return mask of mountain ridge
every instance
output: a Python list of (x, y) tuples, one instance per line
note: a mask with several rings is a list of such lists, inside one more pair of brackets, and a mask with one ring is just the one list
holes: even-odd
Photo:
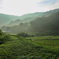
[[(18, 32), (27, 32), (27, 33), (32, 33), (33, 35), (34, 33), (38, 35), (59, 35), (58, 33), (59, 33), (59, 31), (57, 29), (59, 29), (59, 23), (58, 22), (59, 22), (59, 9), (56, 10), (54, 10), (50, 12), (50, 11), (49, 12), (43, 13), (37, 16), (36, 18), (35, 18), (31, 21), (30, 22), (20, 23), (19, 25), (15, 25), (15, 26), (9, 27), (9, 30), (8, 30), (8, 27), (5, 26), (5, 27), (0, 28), (4, 31), (4, 29), (13, 32), (13, 33), (18, 33)], [(42, 16), (40, 17), (40, 16)], [(56, 28), (54, 29), (54, 28)], [(38, 33), (40, 33), (38, 34)], [(31, 19), (31, 18), (30, 18)], [(26, 20), (26, 19), (25, 19)], [(28, 20), (28, 19), (27, 19)], [(58, 32), (58, 33), (57, 32)]]

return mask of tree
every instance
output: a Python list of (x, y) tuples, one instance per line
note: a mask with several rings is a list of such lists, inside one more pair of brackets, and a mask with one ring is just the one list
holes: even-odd
[(23, 33), (18, 33), (17, 36), (29, 37), (30, 36), (26, 33), (22, 32)]
[(0, 35), (3, 35), (3, 33), (0, 29)]

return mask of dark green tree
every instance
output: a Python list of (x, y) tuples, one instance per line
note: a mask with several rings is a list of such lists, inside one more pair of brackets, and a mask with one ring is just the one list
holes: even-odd
[(0, 29), (0, 35), (3, 35), (3, 33)]

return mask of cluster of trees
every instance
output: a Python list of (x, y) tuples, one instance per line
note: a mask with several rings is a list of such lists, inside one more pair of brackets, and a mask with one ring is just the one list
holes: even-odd
[(3, 33), (0, 29), (0, 35), (3, 35)]
[(10, 41), (11, 40), (10, 36), (5, 34), (0, 30), (0, 44), (2, 44), (6, 42), (6, 41)]
[(17, 36), (28, 37), (34, 37), (34, 35), (30, 35), (26, 33), (22, 32), (23, 33), (18, 33)]

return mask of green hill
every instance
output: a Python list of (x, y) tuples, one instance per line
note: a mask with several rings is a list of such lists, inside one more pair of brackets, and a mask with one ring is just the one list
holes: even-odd
[[(27, 18), (27, 19), (25, 19), (20, 21), (20, 24), (19, 25), (16, 25), (11, 27), (6, 27), (7, 26), (1, 28), (3, 31), (9, 31), (10, 33), (26, 32), (31, 34), (35, 34), (35, 35), (59, 35), (59, 23), (58, 22), (59, 22), (59, 9), (51, 10), (51, 11), (48, 11), (43, 13), (33, 13), (33, 14), (24, 15), (23, 17), (25, 17), (26, 18), (25, 16), (27, 16), (30, 17), (30, 19)], [(14, 23), (16, 22), (16, 23), (19, 23), (17, 21), (14, 21)], [(29, 20), (31, 20), (29, 22), (25, 22)], [(23, 22), (21, 23), (21, 21)], [(33, 19), (33, 18), (35, 18)], [(8, 28), (10, 28), (8, 29)], [(35, 16), (35, 17), (34, 17)]]
[(39, 14), (41, 18), (41, 14), (44, 12), (38, 12), (34, 13), (31, 13), (20, 16), (18, 17), (20, 18), (13, 21), (12, 21), (6, 26), (11, 26), (9, 27), (13, 26), (18, 25), (21, 23), (29, 22), (33, 20), (39, 16)]
[(10, 23), (10, 22), (19, 18), (18, 16), (8, 15), (4, 14), (0, 14), (0, 28), (5, 25)]
[(44, 12), (34, 12), (36, 13), (31, 13), (20, 16), (20, 19), (25, 20), (23, 19), (31, 18), (35, 17), (33, 18), (37, 17), (43, 13)]
[[(30, 29), (30, 32), (36, 33), (37, 31), (38, 35), (59, 35), (59, 11), (57, 12), (55, 12), (48, 16), (44, 15), (46, 16), (39, 18), (39, 17), (34, 20), (35, 21), (30, 22), (31, 25), (29, 29)], [(39, 33), (38, 34), (38, 32), (39, 32)]]
[[(20, 37), (18, 37), (14, 35), (9, 35), (10, 37), (9, 41), (7, 38), (8, 41), (6, 41), (2, 44), (0, 46), (0, 59), (59, 59), (59, 36), (55, 37), (57, 36), (47, 36), (33, 37), (25, 38), (18, 36)], [(49, 37), (53, 38), (58, 38), (58, 40), (56, 39), (55, 40), (53, 39), (49, 40)], [(31, 40), (28, 39), (32, 38), (31, 39)], [(48, 41), (47, 39), (48, 37)], [(0, 36), (0, 38), (1, 38), (1, 37)], [(4, 38), (3, 37), (3, 39), (4, 39)], [(10, 39), (11, 39), (11, 40), (10, 41)]]

